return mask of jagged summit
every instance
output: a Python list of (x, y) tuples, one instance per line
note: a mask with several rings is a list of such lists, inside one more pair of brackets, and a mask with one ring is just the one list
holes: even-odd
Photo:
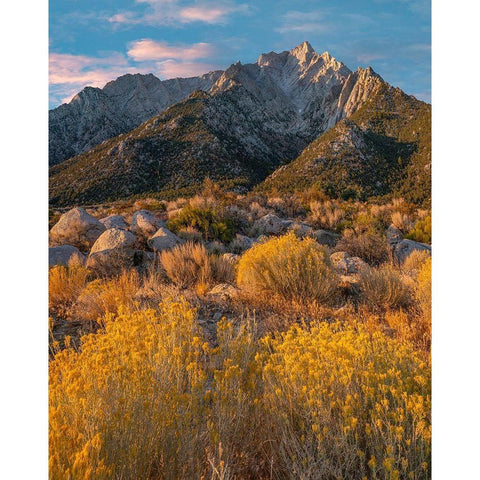
[(107, 83), (103, 89), (87, 87), (77, 94), (72, 101), (49, 112), (49, 142), (50, 164), (58, 164), (71, 157), (88, 150), (108, 139), (131, 130), (173, 105), (187, 98), (196, 90), (202, 90), (212, 97), (236, 90), (241, 104), (249, 97), (258, 109), (265, 110), (261, 115), (269, 118), (265, 126), (274, 125), (282, 131), (290, 131), (308, 139), (330, 128), (343, 118), (354, 112), (366, 99), (382, 79), (369, 68), (352, 71), (326, 51), (319, 55), (307, 40), (291, 49), (279, 53), (273, 52), (261, 54), (254, 64), (242, 64), (239, 60), (224, 71), (214, 71), (197, 77), (173, 79), (162, 81), (152, 74), (125, 74)]
[[(50, 111), (50, 161), (57, 164), (50, 169), (50, 197), (52, 202), (61, 205), (96, 202), (150, 192), (177, 191), (197, 185), (207, 176), (215, 180), (232, 182), (236, 185), (251, 186), (258, 184), (278, 167), (298, 157), (291, 169), (280, 167), (279, 174), (271, 177), (273, 183), (285, 186), (305, 184), (317, 179), (328, 187), (338, 171), (338, 177), (361, 187), (363, 196), (389, 193), (405, 173), (404, 169), (418, 148), (420, 160), (407, 180), (415, 183), (429, 158), (413, 133), (426, 129), (428, 119), (413, 127), (411, 122), (428, 117), (426, 105), (390, 86), (369, 67), (352, 71), (328, 52), (317, 53), (307, 41), (290, 50), (262, 54), (254, 64), (236, 62), (226, 69), (196, 77), (161, 81), (153, 75), (127, 74), (109, 83), (102, 89), (88, 87), (80, 92), (73, 102)], [(375, 178), (383, 165), (393, 178), (377, 186)], [(375, 117), (378, 111), (396, 111), (395, 116)], [(314, 159), (307, 153), (315, 147)], [(393, 139), (408, 137), (408, 141), (397, 141)], [(319, 149), (314, 142), (321, 137)]]
[(295, 57), (300, 61), (305, 62), (310, 61), (313, 56), (316, 52), (308, 41), (304, 41), (303, 43), (290, 50), (289, 54)]

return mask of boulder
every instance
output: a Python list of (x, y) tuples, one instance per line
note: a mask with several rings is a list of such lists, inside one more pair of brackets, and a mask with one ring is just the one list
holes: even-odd
[(90, 254), (92, 254), (103, 251), (124, 249), (134, 249), (136, 246), (137, 240), (136, 236), (129, 231), (117, 228), (111, 228), (102, 233), (91, 248)]
[(393, 248), (396, 245), (403, 240), (403, 232), (394, 225), (392, 223), (387, 229), (385, 233), (387, 243)]
[(155, 234), (160, 227), (165, 227), (165, 223), (151, 212), (147, 210), (139, 210), (133, 214), (130, 227), (131, 231), (135, 234), (143, 237), (148, 238)]
[(160, 227), (152, 237), (148, 241), (149, 247), (156, 251), (160, 251), (172, 248), (179, 244), (183, 243), (183, 240), (176, 235), (165, 227)]
[(404, 239), (395, 245), (393, 253), (394, 255), (394, 259), (401, 265), (409, 255), (415, 250), (423, 250), (427, 251), (431, 254), (431, 246), (426, 244), (407, 239)]
[(233, 252), (240, 253), (252, 247), (255, 242), (255, 240), (247, 236), (237, 233), (235, 239), (233, 239), (229, 246), (229, 247)]
[(340, 237), (341, 236), (337, 234), (332, 232), (320, 229), (313, 231), (311, 235), (319, 244), (325, 245), (330, 247), (334, 247)]
[(293, 221), (288, 223), (290, 224), (286, 227), (289, 231), (293, 231), (298, 237), (304, 237), (308, 235), (312, 235), (313, 231), (313, 229), (307, 224), (300, 222)]
[(288, 226), (289, 223), (284, 221), (277, 216), (270, 213), (265, 215), (254, 222), (253, 228), (260, 234), (275, 235), (283, 233)]
[(110, 215), (110, 216), (103, 218), (99, 220), (106, 228), (107, 229), (117, 228), (126, 230), (130, 228), (128, 223), (123, 216), (119, 215)]
[(140, 271), (146, 271), (154, 265), (156, 255), (152, 252), (145, 251), (139, 250), (135, 250), (133, 258), (133, 265)]
[(67, 266), (70, 260), (76, 257), (81, 263), (85, 263), (85, 256), (76, 247), (69, 245), (61, 245), (63, 246), (49, 247), (49, 266), (62, 265)]
[(342, 275), (350, 275), (359, 273), (364, 268), (368, 267), (368, 264), (358, 257), (353, 257), (346, 252), (334, 252), (330, 257), (331, 262), (336, 272)]
[(94, 217), (88, 214), (84, 209), (78, 207), (70, 210), (61, 216), (58, 222), (54, 225), (50, 231), (50, 246), (69, 245), (74, 246), (85, 251), (91, 247), (102, 233), (106, 230), (105, 226)]

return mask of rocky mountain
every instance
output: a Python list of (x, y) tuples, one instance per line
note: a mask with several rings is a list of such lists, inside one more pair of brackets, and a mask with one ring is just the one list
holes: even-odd
[(129, 131), (174, 104), (186, 98), (195, 90), (209, 90), (222, 72), (217, 70), (199, 77), (173, 79), (162, 81), (153, 75), (127, 74), (107, 83), (103, 89), (87, 87), (80, 92), (67, 104), (62, 105), (49, 112), (49, 165), (55, 165), (73, 156), (88, 150), (110, 138)]
[(281, 191), (285, 192), (304, 189), (314, 186), (332, 197), (354, 198), (364, 200), (368, 198), (396, 193), (417, 204), (428, 204), (430, 200), (431, 138), (431, 106), (404, 93), (399, 89), (383, 83), (357, 111), (341, 121), (334, 127), (307, 146), (296, 160), (279, 168), (264, 181), (257, 189), (265, 191)]
[[(83, 101), (77, 112), (84, 121), (82, 132), (90, 132), (83, 141), (95, 147), (51, 168), (50, 185), (51, 202), (60, 205), (95, 202), (142, 193), (150, 193), (189, 188), (199, 184), (207, 175), (214, 180), (251, 187), (261, 181), (278, 167), (293, 160), (312, 142), (340, 122), (363, 112), (376, 113), (379, 107), (371, 99), (382, 97), (384, 91), (394, 91), (370, 68), (353, 71), (327, 53), (317, 54), (307, 41), (290, 51), (262, 54), (254, 64), (242, 65), (239, 61), (224, 71), (207, 75), (204, 79), (206, 85), (132, 130), (125, 126), (126, 120), (116, 115), (121, 106), (135, 122), (156, 109), (163, 110), (160, 103), (153, 104), (148, 95), (137, 97), (143, 91), (140, 87), (126, 100), (120, 78), (103, 89), (91, 89), (100, 97), (104, 94), (110, 101), (102, 98), (103, 109)], [(123, 128), (123, 134), (98, 143), (116, 128)], [(67, 123), (58, 122), (57, 126), (68, 136), (73, 131)], [(151, 84), (165, 84), (151, 75)], [(143, 85), (145, 76), (138, 76), (137, 81)], [(67, 106), (71, 112), (74, 101), (53, 111)], [(423, 103), (402, 94), (412, 102)], [(389, 106), (385, 104), (384, 111), (390, 114)], [(413, 118), (405, 118), (401, 117), (408, 124)], [(86, 88), (79, 96), (85, 97)]]

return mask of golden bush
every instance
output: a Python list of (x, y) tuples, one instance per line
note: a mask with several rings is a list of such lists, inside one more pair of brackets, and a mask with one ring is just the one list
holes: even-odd
[(156, 311), (128, 312), (122, 309), (116, 318), (107, 318), (104, 332), (83, 337), (81, 350), (66, 349), (58, 353), (50, 365), (50, 437), (49, 439), (51, 480), (124, 478), (133, 479), (162, 478), (168, 479), (198, 478), (197, 473), (202, 469), (194, 463), (202, 460), (205, 440), (202, 405), (206, 388), (206, 379), (203, 363), (205, 347), (194, 319), (194, 312), (183, 302), (176, 303), (166, 302)]
[(75, 258), (70, 260), (67, 267), (60, 265), (50, 268), (49, 273), (49, 309), (58, 315), (63, 316), (67, 315), (71, 307), (87, 283), (89, 275), (89, 270), (78, 260)]
[(239, 260), (237, 272), (237, 283), (249, 292), (264, 292), (276, 294), (287, 300), (295, 300), (300, 301), (309, 299), (324, 303), (332, 302), (336, 297), (338, 290), (338, 277), (332, 270), (327, 250), (311, 238), (299, 239), (294, 233), (290, 232), (280, 237), (273, 238), (263, 243), (254, 245)]
[(335, 478), (356, 479), (429, 478), (430, 452), (430, 369), (428, 364), (411, 348), (378, 332), (371, 334), (358, 324), (348, 327), (335, 324), (318, 323), (309, 329), (294, 327), (284, 334), (265, 339), (268, 351), (263, 370), (265, 408), (270, 412), (271, 428), (276, 455), (274, 463), (277, 472), (290, 472), (290, 478)]
[(407, 257), (402, 265), (402, 270), (411, 275), (416, 276), (420, 270), (427, 259), (431, 257), (430, 252), (426, 250), (413, 250), (408, 257)]
[(106, 279), (96, 279), (85, 286), (78, 296), (77, 300), (72, 310), (75, 317), (83, 320), (96, 321), (103, 318), (106, 313), (117, 313), (120, 305), (132, 307), (134, 305), (135, 295), (140, 288), (141, 284), (141, 280), (139, 275), (134, 268), (130, 270), (125, 270), (119, 275), (115, 277)]
[(377, 331), (369, 332), (361, 324), (317, 323), (310, 328), (295, 326), (285, 333), (259, 339), (254, 323), (248, 322), (237, 328), (224, 319), (218, 324), (217, 347), (213, 348), (204, 342), (192, 308), (184, 301), (164, 300), (158, 309), (132, 312), (121, 308), (117, 316), (107, 315), (104, 331), (83, 337), (81, 350), (68, 348), (58, 353), (50, 364), (50, 479), (69, 479), (155, 478), (162, 479), (219, 478), (348, 478), (352, 480), (394, 478), (429, 479), (430, 459), (430, 364), (408, 344), (388, 337)]
[(234, 278), (234, 268), (231, 262), (220, 256), (208, 253), (204, 245), (188, 242), (171, 249), (160, 252), (160, 262), (168, 277), (175, 284), (183, 288), (190, 287), (201, 284), (204, 285), (211, 285), (217, 283), (231, 282)]
[(396, 308), (408, 306), (411, 300), (410, 289), (400, 274), (392, 268), (388, 266), (363, 269), (360, 273), (359, 285), (363, 301), (371, 308)]
[(415, 298), (419, 307), (421, 311), (426, 317), (431, 318), (431, 293), (432, 288), (431, 277), (432, 261), (430, 256), (425, 261), (421, 267), (417, 276), (417, 283), (415, 289)]

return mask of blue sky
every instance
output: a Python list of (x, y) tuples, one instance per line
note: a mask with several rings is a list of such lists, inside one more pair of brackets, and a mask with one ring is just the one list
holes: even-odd
[(289, 50), (307, 39), (319, 53), (327, 51), (354, 71), (359, 66), (370, 66), (388, 82), (421, 99), (430, 102), (431, 96), (431, 25), (430, 0), (304, 0), (300, 2), (281, 0), (244, 1), (238, 0), (50, 0), (50, 109), (70, 100), (73, 95), (88, 85), (103, 87), (108, 81), (128, 72), (152, 73), (162, 79), (184, 76), (192, 76), (216, 69), (224, 69), (238, 60), (244, 63), (254, 62), (263, 52)]

